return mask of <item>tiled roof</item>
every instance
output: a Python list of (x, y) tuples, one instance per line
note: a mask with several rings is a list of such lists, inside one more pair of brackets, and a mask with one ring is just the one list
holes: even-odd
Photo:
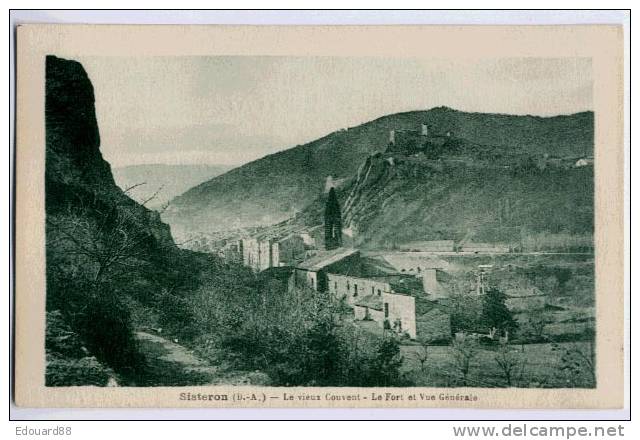
[(312, 271), (317, 271), (322, 269), (341, 260), (357, 253), (358, 249), (346, 248), (340, 248), (330, 251), (321, 251), (316, 255), (298, 265), (297, 268)]

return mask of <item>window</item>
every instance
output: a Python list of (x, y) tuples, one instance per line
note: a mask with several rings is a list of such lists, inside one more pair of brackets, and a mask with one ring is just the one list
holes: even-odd
[(334, 291), (336, 291), (337, 293), (338, 287), (337, 282), (338, 281), (334, 282)]
[(384, 303), (384, 314), (385, 318), (388, 318), (389, 316), (389, 305), (388, 303)]
[(346, 285), (347, 287), (347, 291), (350, 290), (350, 283), (348, 280)]
[(379, 288), (377, 291), (378, 296), (382, 295), (381, 294), (381, 290)]
[(357, 284), (354, 284), (354, 291), (353, 295), (355, 298), (358, 294), (358, 288)]
[(371, 286), (371, 294), (373, 295), (375, 292), (375, 287), (373, 286)]

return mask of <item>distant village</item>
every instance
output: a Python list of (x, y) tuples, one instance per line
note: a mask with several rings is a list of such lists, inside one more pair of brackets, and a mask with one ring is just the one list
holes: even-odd
[(257, 272), (271, 271), (286, 275), (290, 289), (310, 289), (330, 295), (334, 300), (342, 300), (353, 309), (355, 319), (365, 325), (394, 331), (415, 340), (418, 336), (432, 340), (447, 339), (451, 334), (450, 320), (446, 304), (447, 292), (439, 283), (439, 277), (445, 275), (441, 268), (417, 263), (410, 258), (395, 258), (392, 265), (387, 261), (363, 256), (358, 249), (342, 246), (342, 237), (337, 238), (338, 247), (326, 246), (328, 237), (319, 236), (318, 230), (329, 231), (326, 223), (323, 228), (280, 236), (264, 235), (244, 238), (228, 244), (219, 252), (226, 260), (244, 264)]
[[(235, 239), (221, 240), (224, 244), (217, 248), (217, 253), (228, 262), (243, 264), (256, 272), (277, 272), (278, 277), (287, 279), (290, 289), (309, 289), (328, 294), (333, 300), (342, 301), (352, 308), (355, 320), (363, 327), (369, 327), (374, 331), (389, 330), (412, 339), (436, 341), (449, 339), (451, 334), (449, 301), (450, 290), (441, 282), (451, 277), (437, 259), (413, 258), (412, 253), (430, 253), (438, 255), (479, 254), (497, 254), (513, 252), (508, 244), (459, 242), (452, 240), (421, 240), (397, 245), (397, 250), (377, 259), (353, 247), (352, 231), (343, 229), (340, 211), (331, 183), (328, 179), (328, 197), (323, 224), (301, 230), (286, 231), (260, 230)], [(454, 135), (451, 131), (435, 136), (426, 124), (422, 124), (419, 130), (390, 130), (387, 153), (410, 155), (420, 155), (427, 149), (440, 148)], [(593, 166), (592, 157), (558, 160), (546, 154), (538, 164), (569, 167)], [(493, 268), (489, 265), (478, 265), (476, 272), (475, 294), (484, 294), (487, 275)]]

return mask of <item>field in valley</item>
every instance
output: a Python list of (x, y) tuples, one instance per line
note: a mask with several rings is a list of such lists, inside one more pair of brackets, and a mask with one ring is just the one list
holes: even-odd
[[(593, 387), (592, 379), (586, 367), (581, 375), (569, 374), (568, 370), (564, 369), (563, 354), (568, 350), (578, 350), (586, 355), (591, 351), (590, 342), (578, 342), (574, 343), (558, 343), (556, 350), (551, 343), (516, 345), (509, 346), (515, 363), (511, 386), (537, 388)], [(452, 387), (465, 385), (462, 375), (456, 364), (454, 350), (449, 346), (430, 346), (427, 350), (427, 360), (422, 364), (420, 359), (424, 359), (424, 347), (417, 345), (403, 345), (401, 351), (404, 359), (403, 369), (415, 382), (415, 386)], [(496, 347), (478, 349), (477, 354), (471, 361), (466, 384), (471, 387), (508, 387), (504, 372), (495, 360), (501, 350)]]

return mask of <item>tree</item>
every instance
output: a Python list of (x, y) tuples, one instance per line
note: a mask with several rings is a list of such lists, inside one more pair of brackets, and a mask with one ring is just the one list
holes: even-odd
[(462, 377), (462, 382), (463, 386), (467, 386), (468, 378), (472, 360), (478, 355), (478, 344), (476, 339), (463, 334), (462, 337), (454, 339), (451, 346), (453, 351), (454, 365), (460, 373)]
[(384, 336), (379, 342), (376, 347), (373, 359), (370, 361), (372, 365), (370, 383), (371, 386), (392, 386), (397, 385), (401, 381), (400, 368), (404, 359), (400, 352), (400, 346), (398, 340), (393, 336)]
[(517, 328), (517, 324), (506, 304), (506, 295), (497, 288), (488, 289), (483, 301), (482, 310), (481, 323), (487, 327), (489, 331), (493, 333), (498, 329), (504, 333), (512, 333)]
[(566, 344), (551, 343), (552, 351), (560, 353), (560, 361), (558, 375), (563, 376), (566, 383), (570, 383), (572, 387), (580, 386), (595, 387), (597, 382), (596, 371), (595, 332), (594, 328), (590, 326), (585, 329), (585, 334), (588, 338), (587, 344), (582, 344), (577, 342)]
[(482, 311), (482, 305), (481, 298), (476, 295), (471, 295), (464, 293), (459, 293), (465, 290), (461, 288), (457, 288), (450, 296), (451, 324), (452, 333), (463, 331), (468, 332), (477, 332)]
[(422, 339), (419, 340), (422, 350), (417, 354), (417, 358), (420, 363), (420, 369), (423, 374), (426, 370), (426, 365), (429, 358), (429, 352), (430, 340)]
[(522, 370), (523, 366), (519, 353), (515, 350), (511, 348), (509, 344), (506, 341), (500, 344), (500, 348), (494, 359), (506, 383), (507, 388), (513, 386), (514, 377), (518, 370)]
[(547, 325), (551, 320), (548, 314), (542, 309), (538, 309), (530, 312), (524, 329), (525, 335), (529, 337), (534, 342), (539, 342), (543, 339), (544, 331)]
[(133, 290), (132, 283), (140, 280), (142, 274), (151, 270), (153, 258), (157, 256), (160, 246), (148, 224), (147, 212), (138, 208), (135, 203), (119, 195), (71, 188), (65, 203), (47, 213), (46, 220), (47, 282), (47, 310), (60, 309), (71, 329), (79, 335), (89, 351), (101, 362), (109, 366), (118, 374), (131, 377), (144, 367), (144, 358), (140, 355), (135, 338), (129, 303), (125, 300), (125, 292)]
[(335, 249), (342, 246), (342, 225), (340, 205), (339, 205), (334, 188), (331, 188), (329, 192), (325, 208), (324, 218), (325, 236), (325, 248), (328, 250)]
[[(442, 339), (438, 336), (426, 335), (421, 336), (416, 339), (422, 349), (417, 352), (417, 359), (420, 363), (421, 372), (426, 372), (427, 364), (430, 358), (430, 352), (429, 348), (435, 343)], [(447, 335), (448, 337), (451, 335)]]
[(69, 204), (60, 216), (47, 215), (47, 248), (55, 246), (57, 254), (80, 258), (93, 266), (92, 281), (98, 284), (110, 278), (107, 274), (114, 270), (125, 272), (139, 267), (148, 254), (148, 248), (156, 242), (150, 231), (138, 222), (132, 208), (123, 202), (108, 204), (95, 195), (87, 200), (80, 199), (76, 205)]

